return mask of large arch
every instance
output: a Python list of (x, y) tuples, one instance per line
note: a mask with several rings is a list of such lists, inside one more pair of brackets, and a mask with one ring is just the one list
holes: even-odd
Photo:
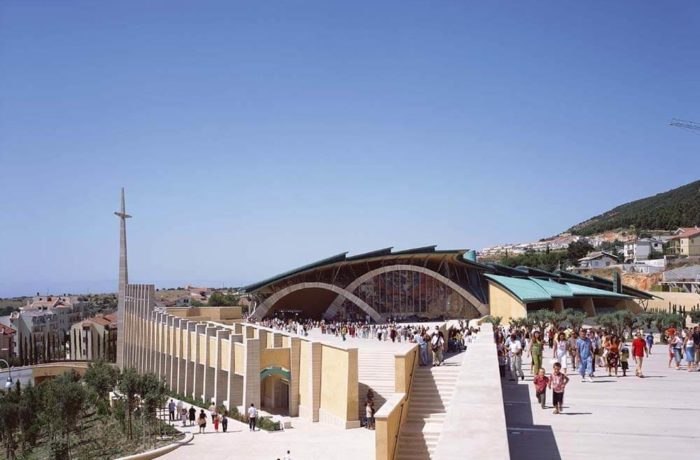
[(338, 294), (338, 298), (344, 298), (352, 302), (373, 319), (378, 322), (382, 322), (383, 318), (375, 309), (354, 294), (340, 287), (331, 284), (319, 282), (305, 282), (296, 284), (287, 287), (275, 293), (269, 297), (260, 305), (255, 309), (251, 316), (251, 320), (261, 320), (275, 304), (284, 297), (294, 292), (305, 289), (324, 289)]
[[(420, 273), (427, 275), (446, 285), (459, 294), (466, 300), (473, 305), (482, 316), (489, 315), (487, 306), (468, 291), (453, 281), (437, 272), (421, 266), (397, 264), (378, 268), (370, 271), (362, 275), (354, 280), (346, 286), (345, 291), (352, 293), (363, 283), (379, 275), (390, 272), (399, 271), (408, 271)], [(331, 317), (335, 314), (342, 303), (343, 297), (338, 295), (326, 312), (326, 317)]]

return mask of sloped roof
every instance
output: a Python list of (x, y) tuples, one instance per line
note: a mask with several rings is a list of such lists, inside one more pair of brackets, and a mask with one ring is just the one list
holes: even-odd
[(567, 282), (563, 284), (550, 280), (545, 280), (534, 278), (515, 278), (489, 274), (485, 274), (484, 276), (505, 288), (524, 303), (551, 300), (555, 298), (569, 298), (577, 296), (605, 297), (622, 298), (632, 298), (627, 295)]

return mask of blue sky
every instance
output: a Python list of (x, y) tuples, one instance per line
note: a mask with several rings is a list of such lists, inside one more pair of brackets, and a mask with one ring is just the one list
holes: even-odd
[(118, 221), (114, 215), (121, 185), (127, 188), (131, 280), (168, 286), (190, 282), (219, 286), (244, 284), (341, 251), (361, 252), (391, 245), (399, 249), (436, 243), (443, 248), (477, 248), (498, 243), (531, 240), (551, 235), (618, 204), (682, 185), (700, 177), (700, 136), (667, 125), (672, 117), (700, 121), (699, 3), (686, 1), (554, 2), (340, 2), (118, 1), (5, 1), (0, 3), (0, 295), (116, 290)]

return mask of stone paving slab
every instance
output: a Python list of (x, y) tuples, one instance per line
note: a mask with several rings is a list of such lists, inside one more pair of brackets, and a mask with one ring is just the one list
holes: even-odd
[(608, 377), (605, 369), (597, 369), (594, 383), (582, 383), (578, 374), (573, 375), (565, 393), (564, 414), (553, 415), (551, 405), (551, 389), (547, 395), (547, 409), (542, 410), (536, 402), (529, 366), (524, 366), (526, 381), (513, 382), (503, 379), (502, 386), (511, 459), (571, 459), (612, 458), (619, 459), (668, 458), (671, 453), (673, 458), (700, 458), (700, 428), (696, 425), (700, 414), (700, 373), (667, 368), (668, 359), (663, 346), (657, 346), (654, 353), (644, 361), (645, 379), (635, 377), (633, 363), (627, 377)]

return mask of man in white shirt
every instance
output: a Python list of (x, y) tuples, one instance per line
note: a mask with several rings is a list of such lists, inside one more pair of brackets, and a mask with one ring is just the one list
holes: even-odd
[(249, 431), (255, 431), (256, 422), (257, 414), (257, 410), (254, 405), (255, 404), (251, 404), (248, 410), (249, 426)]
[(524, 381), (524, 374), (522, 370), (522, 345), (520, 340), (516, 340), (516, 335), (512, 334), (510, 338), (510, 342), (508, 345), (508, 349), (510, 353), (511, 357), (511, 381), (517, 380), (518, 375)]
[(289, 449), (286, 454), (283, 458), (283, 460), (292, 460), (292, 458)]

